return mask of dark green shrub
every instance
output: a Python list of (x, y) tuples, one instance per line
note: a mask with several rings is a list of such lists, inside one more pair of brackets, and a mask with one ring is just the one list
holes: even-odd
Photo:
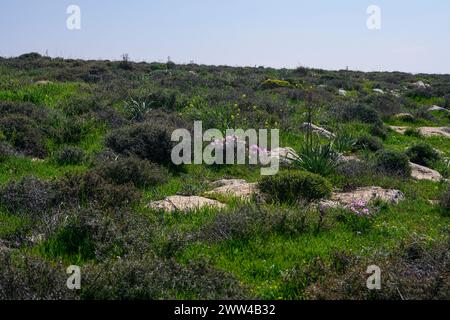
[(47, 153), (46, 146), (46, 140), (45, 133), (42, 131), (37, 123), (29, 117), (21, 115), (13, 115), (8, 115), (0, 119), (0, 130), (3, 134), (8, 142), (17, 150), (26, 155), (40, 157), (45, 157)]
[(376, 151), (383, 149), (383, 145), (382, 141), (378, 138), (367, 135), (363, 135), (363, 136), (358, 137), (355, 144), (354, 145), (353, 149), (354, 151), (363, 150), (367, 150), (375, 152)]
[(9, 156), (13, 155), (14, 152), (13, 151), (7, 144), (1, 141), (0, 142), (0, 162), (5, 161)]
[(313, 201), (328, 197), (331, 194), (332, 188), (331, 184), (324, 178), (318, 175), (311, 173), (299, 171), (282, 171), (276, 175), (263, 177), (258, 184), (259, 189), (267, 198), (270, 202), (293, 203), (303, 200), (308, 201)]
[(406, 152), (407, 156), (410, 158), (411, 162), (421, 165), (426, 166), (430, 166), (441, 158), (438, 152), (434, 150), (432, 146), (426, 143), (419, 143), (409, 148)]
[(57, 163), (61, 165), (74, 165), (82, 163), (85, 159), (86, 155), (83, 149), (77, 147), (67, 146), (64, 149), (57, 153), (56, 158)]
[(383, 123), (381, 119), (376, 110), (364, 104), (350, 104), (343, 107), (339, 107), (336, 111), (338, 118), (344, 121), (359, 121), (365, 123), (377, 125), (382, 125)]
[(235, 240), (242, 241), (253, 239), (256, 237), (268, 237), (276, 233), (289, 236), (299, 235), (307, 229), (306, 214), (306, 210), (297, 210), (274, 208), (263, 206), (250, 205), (246, 204), (218, 214), (211, 223), (204, 226), (198, 233), (197, 239), (214, 243), (215, 242)]
[(48, 182), (40, 180), (30, 176), (22, 178), (20, 181), (12, 181), (2, 188), (0, 188), (0, 206), (4, 208), (9, 212), (14, 214), (30, 216), (32, 218), (36, 219), (50, 209), (56, 204), (56, 192), (52, 189), (52, 185)]
[(164, 123), (154, 122), (146, 122), (137, 124), (119, 129), (112, 132), (106, 139), (106, 145), (118, 153), (129, 156), (135, 155), (143, 159), (149, 160), (156, 163), (166, 165), (171, 164), (171, 151), (174, 144), (171, 140), (172, 131), (170, 127), (165, 126)]
[(377, 137), (382, 138), (380, 139), (384, 140), (387, 138), (388, 134), (388, 129), (383, 125), (372, 125), (370, 129), (370, 134)]
[(165, 168), (145, 160), (133, 157), (127, 158), (119, 158), (118, 160), (105, 162), (98, 166), (97, 172), (105, 178), (117, 184), (133, 183), (136, 187), (146, 187), (159, 185), (166, 182), (169, 174)]
[(411, 176), (411, 172), (412, 170), (409, 163), (409, 159), (407, 155), (399, 152), (391, 151), (379, 150), (376, 155), (376, 166), (378, 170), (384, 174), (392, 175), (406, 178)]
[(442, 194), (440, 200), (440, 205), (443, 210), (443, 211), (446, 216), (450, 216), (450, 186), (447, 191)]
[(138, 200), (140, 196), (139, 192), (131, 183), (120, 185), (112, 184), (95, 172), (90, 171), (82, 174), (68, 174), (62, 179), (56, 182), (54, 187), (58, 190), (59, 200), (71, 206), (87, 206), (99, 208), (116, 208), (125, 207), (130, 205)]
[(244, 286), (231, 275), (215, 268), (209, 263), (203, 260), (199, 261), (192, 261), (182, 265), (173, 260), (165, 260), (148, 254), (144, 256), (130, 257), (126, 259), (117, 259), (95, 265), (86, 266), (83, 280), (85, 284), (82, 288), (81, 299), (86, 300), (149, 300), (168, 299), (172, 300), (181, 298), (190, 299), (239, 299), (252, 298), (252, 296)]
[(48, 262), (34, 255), (24, 255), (12, 250), (0, 250), (0, 300), (61, 300), (76, 299), (75, 292), (67, 289), (66, 283), (68, 276), (65, 271), (65, 267), (59, 263), (56, 264)]
[(66, 121), (59, 129), (57, 133), (57, 142), (61, 144), (70, 144), (79, 143), (88, 133), (90, 129), (90, 124), (85, 120), (81, 118), (72, 118)]

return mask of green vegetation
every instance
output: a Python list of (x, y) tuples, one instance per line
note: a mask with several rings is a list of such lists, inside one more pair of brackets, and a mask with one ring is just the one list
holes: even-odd
[[(415, 75), (400, 73), (333, 71), (299, 68), (295, 70), (264, 68), (243, 68), (147, 63), (51, 59), (32, 53), (15, 58), (0, 59), (0, 299), (380, 299), (399, 299), (399, 291), (406, 299), (448, 299), (450, 290), (444, 280), (449, 266), (450, 190), (446, 178), (450, 177), (450, 141), (448, 137), (419, 135), (419, 127), (450, 127), (448, 112), (427, 112), (432, 103), (449, 108), (450, 79), (448, 75)], [(176, 166), (171, 163), (171, 132), (178, 127), (192, 131), (193, 120), (202, 120), (204, 129), (253, 128), (280, 129), (281, 147), (292, 147), (298, 154), (291, 164), (285, 163), (277, 175), (261, 177), (259, 165), (190, 165)], [(172, 195), (203, 196), (214, 187), (212, 182), (223, 179), (243, 179), (256, 185), (261, 193), (245, 199), (224, 195), (214, 195), (225, 207), (171, 212), (154, 211), (148, 204)], [(325, 207), (337, 192), (353, 192), (359, 188), (372, 186), (400, 191), (406, 198), (396, 204), (377, 200), (363, 203), (368, 215), (353, 212), (351, 205)], [(366, 289), (366, 268), (375, 262), (384, 270), (389, 270), (382, 290), (375, 292)], [(412, 179), (409, 161), (431, 167), (442, 174), (442, 181)], [(73, 291), (66, 289), (66, 267), (77, 264), (83, 271), (83, 290)], [(329, 138), (302, 128), (304, 122), (312, 122), (337, 135)], [(391, 130), (389, 126), (408, 127), (404, 135)], [(419, 89), (413, 85), (420, 80), (430, 85)], [(341, 88), (347, 91), (346, 97), (338, 95)], [(398, 117), (399, 113), (409, 113), (412, 117)], [(382, 89), (385, 94), (372, 92), (374, 88)]]

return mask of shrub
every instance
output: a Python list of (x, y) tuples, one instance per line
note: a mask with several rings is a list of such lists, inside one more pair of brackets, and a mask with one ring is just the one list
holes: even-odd
[[(434, 243), (430, 245), (414, 239), (414, 244), (403, 244), (396, 250), (388, 255), (377, 254), (368, 258), (353, 256), (348, 256), (343, 263), (334, 263), (332, 268), (316, 268), (315, 273), (321, 275), (318, 281), (308, 286), (306, 290), (302, 292), (308, 299), (331, 300), (396, 300), (405, 299), (414, 300), (447, 299), (450, 288), (448, 281), (444, 280), (448, 278), (449, 260), (448, 243)], [(390, 270), (384, 274), (381, 290), (367, 290), (367, 278), (366, 269), (375, 261), (381, 270)]]
[(374, 173), (371, 167), (367, 162), (356, 160), (352, 160), (348, 161), (344, 161), (340, 163), (336, 170), (336, 173), (339, 177), (340, 182), (344, 191), (351, 191), (363, 186), (364, 182), (360, 179), (368, 176), (372, 176), (376, 173)]
[(448, 216), (450, 216), (450, 186), (447, 191), (442, 194), (440, 200), (440, 205), (443, 210), (445, 215)]
[(231, 240), (244, 241), (252, 239), (256, 237), (267, 237), (275, 233), (290, 236), (295, 236), (300, 234), (307, 229), (306, 214), (306, 210), (299, 210), (274, 208), (267, 206), (250, 205), (246, 204), (218, 214), (211, 223), (207, 224), (198, 232), (198, 236), (194, 239), (199, 239), (203, 241), (213, 242), (227, 241)]
[(57, 163), (61, 165), (74, 165), (79, 164), (83, 162), (86, 156), (84, 150), (78, 147), (66, 146), (64, 149), (57, 153), (56, 158)]
[(286, 203), (294, 203), (301, 200), (312, 201), (321, 199), (327, 197), (331, 194), (332, 188), (331, 184), (324, 178), (316, 174), (298, 171), (282, 171), (276, 175), (263, 177), (258, 186), (262, 193), (267, 197), (268, 201)]
[(141, 254), (148, 251), (150, 242), (154, 235), (154, 231), (149, 219), (142, 216), (137, 216), (133, 213), (124, 209), (108, 210), (102, 210), (90, 207), (84, 208), (77, 207), (61, 211), (58, 215), (63, 217), (60, 221), (56, 229), (39, 248), (42, 255), (51, 258), (69, 258), (73, 261), (82, 262), (94, 259), (104, 259), (108, 257), (124, 256), (130, 254)]
[(4, 135), (7, 141), (16, 149), (27, 155), (39, 157), (43, 157), (47, 154), (45, 142), (45, 133), (41, 130), (36, 122), (27, 116), (19, 115), (8, 115), (0, 119), (0, 130)]
[(60, 300), (75, 299), (76, 297), (73, 291), (67, 289), (66, 283), (68, 275), (66, 274), (64, 266), (59, 263), (57, 265), (45, 261), (38, 257), (20, 254), (14, 251), (0, 250), (0, 300)]
[(434, 150), (432, 146), (426, 143), (419, 143), (409, 148), (406, 152), (407, 156), (410, 158), (411, 162), (421, 165), (426, 166), (431, 166), (434, 162), (439, 160), (440, 156), (438, 152)]
[(262, 89), (267, 89), (284, 88), (288, 88), (293, 86), (288, 82), (289, 81), (274, 79), (267, 79), (269, 80), (265, 80), (261, 85)]
[(370, 134), (377, 137), (382, 138), (380, 139), (384, 140), (387, 138), (388, 134), (388, 129), (383, 125), (374, 125), (370, 127)]
[(65, 121), (63, 125), (59, 129), (57, 133), (57, 142), (61, 144), (65, 143), (68, 144), (72, 144), (79, 143), (86, 135), (89, 131), (90, 125), (87, 121), (81, 118), (72, 118), (69, 120)]
[(96, 265), (89, 265), (85, 267), (84, 285), (81, 292), (81, 298), (88, 300), (139, 300), (178, 299), (182, 298), (189, 299), (243, 299), (252, 297), (246, 288), (229, 274), (214, 268), (210, 263), (204, 261), (188, 262), (187, 265), (182, 265), (173, 260), (164, 260), (148, 254), (146, 256), (132, 257), (125, 259), (118, 259)]
[(403, 153), (392, 151), (379, 150), (376, 155), (376, 166), (379, 171), (385, 174), (397, 176), (406, 178), (410, 176), (412, 170), (409, 163), (409, 158)]
[(22, 178), (20, 181), (13, 181), (9, 183), (4, 187), (0, 189), (0, 206), (4, 207), (9, 213), (20, 215), (26, 215), (36, 219), (52, 207), (55, 203), (56, 195), (50, 183), (43, 181), (31, 176)]
[[(0, 142), (0, 162), (5, 161), (9, 156), (13, 155), (14, 152), (11, 149), (7, 144), (1, 141)], [(1, 136), (1, 132), (0, 134)]]
[(366, 105), (362, 104), (352, 104), (346, 105), (342, 108), (341, 107), (334, 112), (338, 113), (338, 118), (344, 121), (359, 121), (365, 123), (377, 125), (382, 125), (383, 123), (381, 119), (376, 110)]
[(355, 144), (354, 145), (353, 149), (354, 151), (363, 150), (377, 151), (383, 149), (383, 145), (382, 141), (378, 138), (367, 135), (363, 135), (363, 136), (358, 137)]
[(146, 187), (159, 185), (164, 183), (167, 181), (168, 173), (167, 169), (151, 162), (133, 157), (121, 158), (115, 161), (104, 162), (97, 168), (97, 172), (105, 178), (115, 183), (120, 184), (132, 183), (138, 187)]
[(137, 124), (119, 129), (112, 132), (106, 139), (106, 145), (116, 152), (129, 156), (134, 155), (147, 160), (160, 164), (171, 164), (171, 150), (174, 145), (171, 139), (172, 132), (170, 127), (165, 126), (163, 123), (153, 122), (146, 122)]
[(55, 187), (58, 191), (59, 201), (74, 206), (90, 206), (98, 208), (116, 208), (125, 207), (130, 205), (138, 200), (140, 195), (133, 184), (116, 185), (110, 183), (98, 174), (92, 171), (81, 174), (69, 174), (59, 181), (55, 182)]

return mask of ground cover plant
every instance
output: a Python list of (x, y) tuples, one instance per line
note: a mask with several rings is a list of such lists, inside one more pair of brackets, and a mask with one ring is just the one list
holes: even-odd
[[(449, 109), (450, 76), (383, 72), (369, 73), (301, 68), (293, 69), (252, 68), (165, 63), (135, 63), (127, 59), (120, 61), (89, 61), (45, 57), (32, 53), (0, 61), (0, 299), (434, 299), (449, 299), (450, 163), (450, 119), (446, 112), (428, 111), (433, 104)], [(192, 131), (193, 120), (202, 120), (203, 129), (280, 129), (280, 147), (290, 147), (296, 154), (290, 161), (284, 162), (278, 175), (262, 177), (256, 165), (172, 165), (172, 130), (182, 128)], [(222, 206), (188, 210), (157, 210), (151, 204), (174, 195), (203, 197), (220, 202)], [(258, 192), (247, 197), (208, 193), (223, 179), (243, 179)], [(381, 290), (369, 290), (366, 285), (368, 265), (377, 265), (384, 271)], [(80, 290), (68, 290), (66, 268), (71, 265), (80, 266), (84, 282)], [(381, 200), (361, 199), (361, 189), (371, 196), (378, 188), (399, 194), (398, 198)], [(419, 178), (412, 163), (434, 170), (434, 179)], [(429, 134), (424, 128), (442, 128), (441, 134)], [(320, 130), (305, 130), (304, 122), (316, 125)], [(414, 88), (418, 80), (427, 83), (425, 88)], [(340, 203), (346, 194), (351, 196), (348, 203)], [(349, 91), (346, 96), (338, 94), (341, 88)]]

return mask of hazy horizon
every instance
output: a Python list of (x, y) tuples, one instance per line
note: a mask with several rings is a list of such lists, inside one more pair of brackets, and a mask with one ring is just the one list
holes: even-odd
[[(450, 74), (450, 41), (444, 41), (450, 28), (450, 4), (437, 0), (427, 2), (399, 0), (394, 3), (384, 0), (377, 1), (353, 0), (342, 3), (325, 0), (315, 2), (284, 0), (278, 2), (249, 0), (244, 3), (234, 0), (225, 2), (172, 0), (144, 2), (134, 0), (103, 3), (81, 0), (66, 1), (44, 0), (37, 3), (30, 3), (24, 0), (0, 2), (0, 41), (5, 44), (0, 50), (0, 56), (9, 57), (31, 52), (36, 52), (53, 57), (100, 60), (119, 60), (122, 53), (128, 53), (131, 61), (166, 62), (169, 58), (177, 64), (193, 63), (208, 65), (247, 66), (259, 66), (291, 69), (300, 66), (317, 69), (334, 70), (377, 71), (438, 74)], [(70, 15), (66, 12), (68, 5), (78, 5), (81, 10), (81, 30), (69, 30), (66, 26), (66, 21)], [(370, 15), (366, 11), (370, 5), (377, 5), (381, 10), (381, 30), (368, 30), (366, 23)]]

